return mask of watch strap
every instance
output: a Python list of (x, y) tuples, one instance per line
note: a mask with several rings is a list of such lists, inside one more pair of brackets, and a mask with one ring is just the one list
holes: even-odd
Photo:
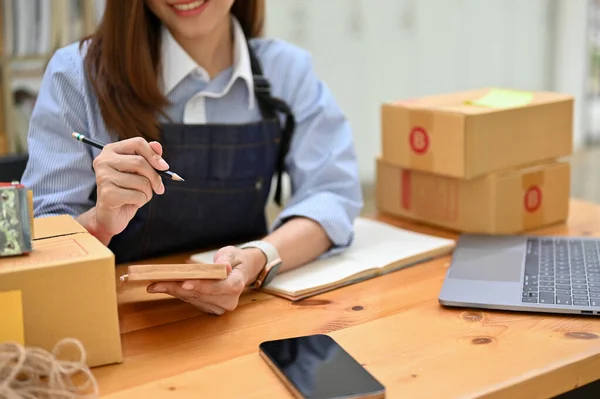
[(259, 274), (258, 274), (257, 278), (251, 285), (255, 287), (255, 288), (259, 288), (267, 278), (268, 274), (272, 272), (276, 272), (281, 264), (281, 260), (278, 252), (276, 248), (271, 244), (267, 242), (258, 240), (245, 243), (239, 246), (240, 249), (251, 248), (255, 248), (261, 250), (266, 258), (266, 262), (263, 268)]

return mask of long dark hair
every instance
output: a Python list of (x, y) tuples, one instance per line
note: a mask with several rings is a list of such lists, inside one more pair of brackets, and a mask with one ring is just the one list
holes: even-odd
[[(81, 41), (81, 46), (88, 43), (84, 66), (86, 75), (97, 96), (101, 113), (108, 130), (117, 133), (121, 139), (140, 136), (157, 140), (159, 133), (158, 117), (164, 114), (164, 108), (168, 103), (159, 86), (160, 66), (160, 20), (152, 13), (143, 0), (107, 0), (103, 17), (95, 33)], [(230, 13), (236, 16), (248, 38), (260, 36), (263, 30), (265, 9), (264, 0), (235, 0)]]

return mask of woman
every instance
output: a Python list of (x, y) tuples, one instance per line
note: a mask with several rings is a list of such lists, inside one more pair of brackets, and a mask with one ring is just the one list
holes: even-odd
[[(129, 262), (198, 248), (221, 247), (213, 262), (232, 266), (228, 278), (222, 281), (161, 282), (148, 286), (148, 292), (165, 292), (211, 313), (220, 314), (234, 309), (245, 286), (267, 284), (275, 273), (298, 267), (318, 257), (342, 251), (352, 243), (354, 218), (361, 212), (362, 200), (351, 130), (327, 88), (315, 75), (308, 53), (281, 41), (258, 38), (263, 24), (264, 0), (108, 0), (101, 25), (89, 39), (58, 50), (49, 63), (32, 117), (28, 138), (30, 159), (23, 181), (35, 193), (35, 216), (70, 214), (114, 252), (117, 262)], [(282, 171), (289, 174), (292, 185), (292, 197), (269, 231), (266, 226), (265, 209), (273, 176), (277, 175), (276, 200), (280, 200)], [(87, 147), (71, 137), (73, 131), (107, 144), (102, 151)], [(184, 183), (161, 178), (158, 172), (169, 169), (185, 178)], [(283, 266), (271, 268), (280, 258)], [(232, 246), (249, 240), (248, 245)]]

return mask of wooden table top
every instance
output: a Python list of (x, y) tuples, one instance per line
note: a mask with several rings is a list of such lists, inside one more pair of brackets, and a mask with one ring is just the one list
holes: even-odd
[[(125, 360), (123, 364), (94, 368), (102, 395), (111, 398), (192, 398), (291, 397), (283, 385), (258, 355), (258, 345), (262, 341), (292, 336), (320, 333), (329, 334), (386, 386), (388, 398), (542, 398), (556, 395), (600, 378), (600, 318), (564, 316), (441, 308), (437, 300), (450, 259), (446, 256), (438, 259), (296, 303), (261, 293), (251, 292), (244, 294), (236, 311), (219, 317), (207, 315), (176, 299), (146, 294), (143, 287), (121, 291), (119, 295), (121, 327)], [(600, 236), (600, 205), (573, 200), (568, 223), (543, 229), (538, 233)], [(456, 237), (452, 234), (382, 216), (380, 220), (417, 231), (445, 237)], [(188, 254), (167, 258), (161, 262), (183, 261)], [(124, 267), (118, 267), (117, 274), (124, 275)]]

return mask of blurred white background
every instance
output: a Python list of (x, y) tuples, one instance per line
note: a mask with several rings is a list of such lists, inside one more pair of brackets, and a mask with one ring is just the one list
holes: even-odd
[[(289, 41), (310, 51), (318, 73), (331, 89), (352, 124), (359, 157), (361, 176), (366, 185), (374, 180), (375, 157), (380, 153), (380, 133), (379, 110), (382, 103), (416, 96), (489, 86), (499, 86), (529, 90), (550, 90), (568, 92), (576, 97), (575, 145), (577, 150), (585, 149), (600, 137), (600, 79), (596, 50), (600, 37), (595, 28), (600, 24), (599, 0), (267, 0), (266, 35)], [(27, 121), (45, 63), (54, 46), (74, 41), (89, 28), (86, 22), (99, 20), (106, 0), (1, 0), (3, 15), (3, 64), (11, 66), (3, 69), (0, 82), (4, 95), (6, 110), (17, 104), (11, 122), (17, 150), (26, 151)], [(60, 28), (49, 34), (51, 21)], [(20, 59), (34, 56), (34, 61)]]
[(569, 92), (577, 97), (577, 117), (575, 141), (579, 149), (586, 141), (583, 116), (585, 95), (587, 55), (586, 19), (589, 3), (584, 0), (268, 0), (267, 35), (287, 40), (309, 50), (313, 55), (317, 71), (333, 92), (352, 123), (359, 155), (361, 175), (365, 183), (374, 179), (374, 160), (380, 151), (379, 128), (379, 108), (381, 103), (418, 96), (488, 86), (500, 86), (530, 90), (553, 90)]

